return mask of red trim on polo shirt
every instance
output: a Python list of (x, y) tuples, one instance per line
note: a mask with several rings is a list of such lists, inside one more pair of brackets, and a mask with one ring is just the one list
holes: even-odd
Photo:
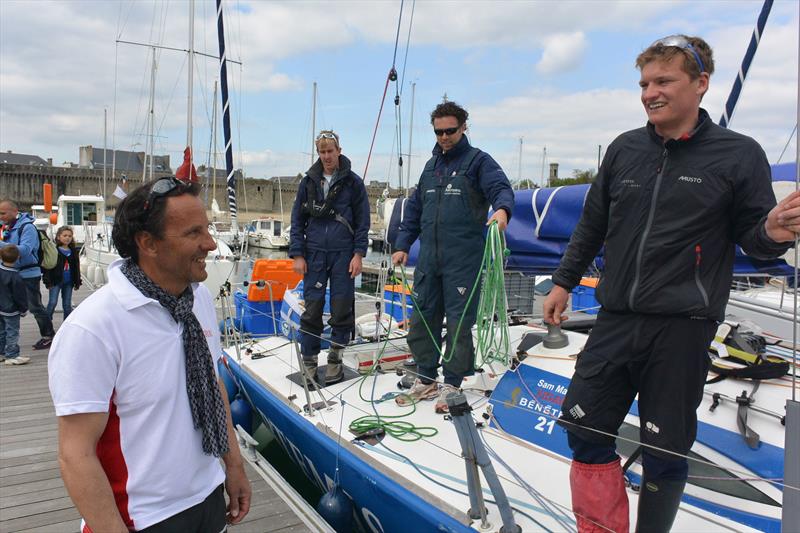
[(106, 427), (98, 442), (96, 450), (97, 456), (110, 483), (118, 510), (126, 526), (133, 529), (134, 525), (128, 510), (128, 495), (127, 490), (128, 470), (121, 447), (120, 422), (114, 401), (115, 392), (109, 403), (109, 414)]

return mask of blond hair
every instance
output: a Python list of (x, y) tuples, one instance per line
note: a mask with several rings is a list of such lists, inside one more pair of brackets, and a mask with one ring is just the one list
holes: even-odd
[(316, 147), (318, 151), (323, 147), (323, 145), (329, 142), (333, 142), (336, 148), (340, 148), (339, 141), (339, 135), (332, 130), (321, 130), (317, 136), (315, 142)]

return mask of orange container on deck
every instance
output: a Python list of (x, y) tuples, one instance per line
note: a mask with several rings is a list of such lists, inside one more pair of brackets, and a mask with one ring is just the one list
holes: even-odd
[(286, 290), (294, 288), (303, 277), (292, 270), (293, 260), (289, 259), (259, 259), (255, 261), (249, 286), (247, 299), (252, 302), (277, 301), (282, 300)]

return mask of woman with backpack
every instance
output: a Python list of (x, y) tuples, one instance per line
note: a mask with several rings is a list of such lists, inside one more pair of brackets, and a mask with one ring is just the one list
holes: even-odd
[(57, 230), (55, 241), (58, 252), (58, 257), (55, 267), (44, 272), (43, 279), (44, 284), (49, 290), (49, 301), (47, 307), (47, 312), (51, 320), (58, 301), (59, 293), (61, 294), (64, 317), (65, 320), (72, 311), (72, 291), (79, 289), (81, 282), (81, 277), (78, 253), (73, 242), (73, 231), (70, 226), (62, 226)]

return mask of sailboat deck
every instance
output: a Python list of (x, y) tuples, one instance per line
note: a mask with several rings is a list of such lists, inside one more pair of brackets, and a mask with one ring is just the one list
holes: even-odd
[[(57, 422), (48, 387), (47, 351), (31, 351), (31, 345), (39, 339), (37, 326), (32, 316), (28, 315), (21, 320), (20, 343), (23, 354), (32, 357), (29, 364), (17, 367), (0, 364), (0, 532), (50, 532), (54, 533), (79, 532), (80, 517), (62, 482), (57, 457)], [(239, 532), (273, 532), (288, 533), (311, 531), (285, 501), (247, 462), (246, 469), (253, 491), (252, 507), (244, 522), (229, 529)], [(80, 290), (74, 293), (73, 305), (88, 297), (89, 291)], [(58, 309), (55, 316), (56, 328), (61, 322), (61, 313)]]

